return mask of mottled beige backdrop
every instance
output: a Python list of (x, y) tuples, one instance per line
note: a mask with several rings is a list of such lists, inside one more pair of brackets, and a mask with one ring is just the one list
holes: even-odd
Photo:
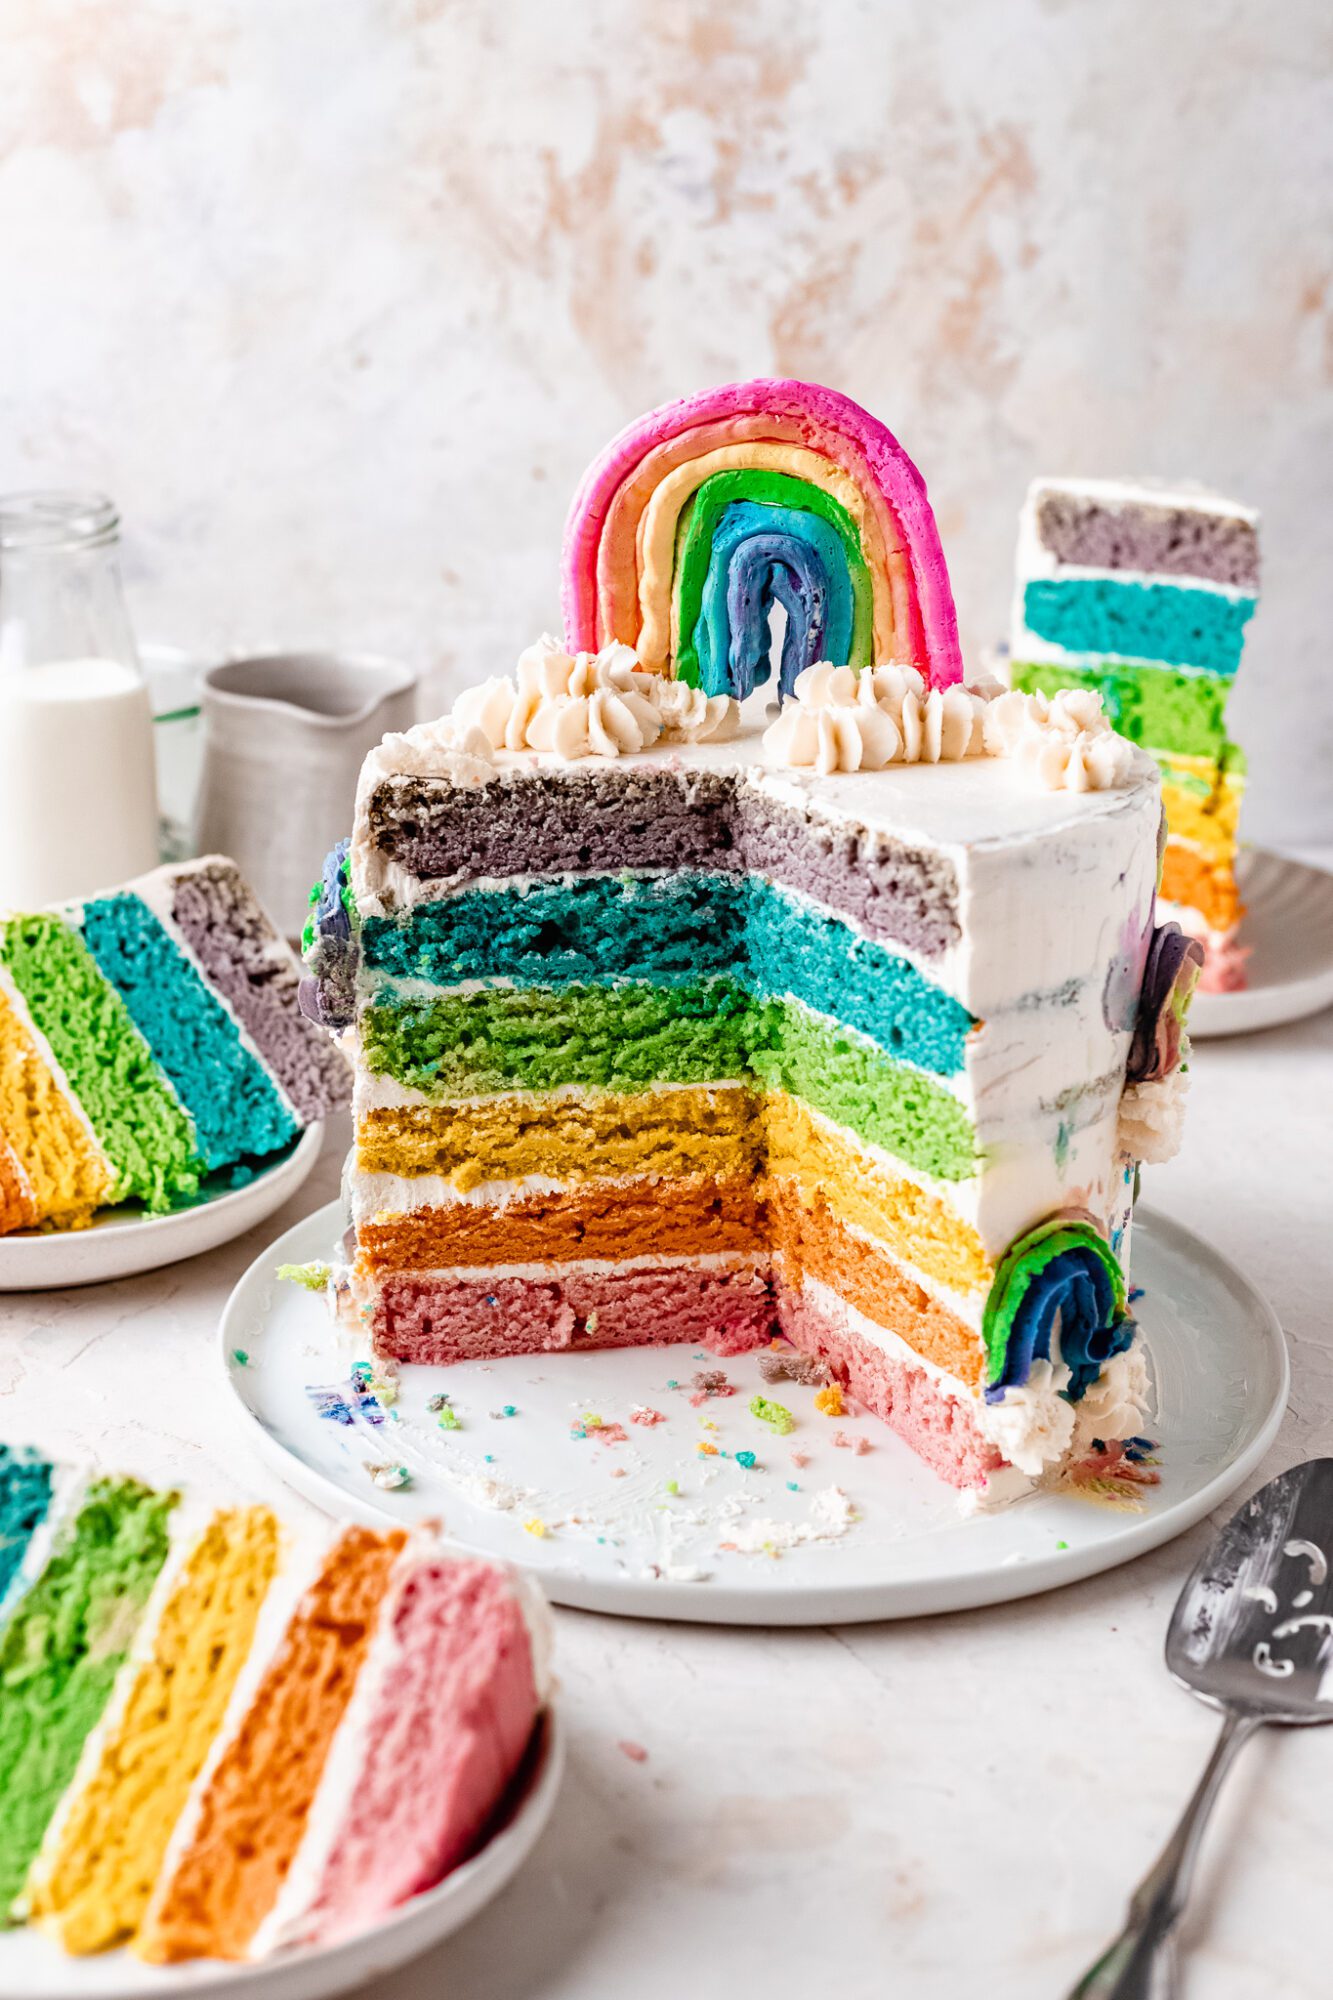
[(273, 640), (375, 645), (425, 669), (434, 705), (464, 678), (506, 668), (520, 645), (556, 617), (558, 539), (572, 482), (606, 436), (644, 407), (711, 382), (762, 371), (806, 375), (848, 390), (894, 427), (927, 476), (949, 554), (970, 658), (1005, 627), (1017, 506), (1036, 471), (1196, 475), (1258, 503), (1266, 517), (1266, 593), (1234, 711), (1252, 755), (1251, 835), (1332, 838), (1330, 187), (1333, 183), (1333, 11), (1326, 0), (749, 0), (742, 6), (647, 0), (0, 0), (0, 482), (100, 484), (123, 503), (135, 610), (142, 635), (211, 652)]

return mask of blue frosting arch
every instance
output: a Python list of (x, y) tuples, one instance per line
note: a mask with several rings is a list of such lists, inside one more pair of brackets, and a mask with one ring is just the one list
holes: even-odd
[(1027, 1383), (1035, 1360), (1050, 1360), (1058, 1326), (1059, 1357), (1069, 1369), (1071, 1378), (1065, 1395), (1078, 1402), (1111, 1358), (1131, 1346), (1136, 1323), (1127, 1315), (1124, 1282), (1118, 1263), (1100, 1230), (1081, 1216), (1054, 1216), (1015, 1241), (1001, 1261), (985, 1308), (984, 1327), (989, 1359), (986, 1401), (1001, 1402), (1007, 1389)]
[(779, 672), (779, 695), (790, 695), (798, 673), (822, 658), (842, 664), (850, 658), (855, 616), (852, 582), (838, 532), (813, 513), (762, 502), (738, 501), (726, 506), (713, 537), (698, 622), (692, 636), (699, 662), (701, 684), (707, 694), (730, 693), (742, 699), (771, 676), (769, 613), (776, 602), (788, 613)]

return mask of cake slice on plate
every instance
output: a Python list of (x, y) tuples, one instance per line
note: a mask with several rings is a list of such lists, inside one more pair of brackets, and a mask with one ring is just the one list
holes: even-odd
[(134, 1201), (159, 1214), (195, 1197), (207, 1175), (266, 1160), (349, 1097), (351, 1077), (341, 1053), (300, 1013), (298, 964), (229, 860), (208, 858), (164, 867), (123, 887), (61, 909), (0, 919), (0, 1232), (31, 1226), (77, 1228), (108, 1203)]
[(1226, 732), (1226, 707), (1259, 591), (1258, 517), (1251, 509), (1201, 490), (1166, 488), (1146, 482), (1042, 479), (1032, 483), (1022, 515), (1011, 647), (1013, 686), (1046, 693), (1075, 686), (1098, 692), (1117, 729), (1149, 750), (1161, 767), (1167, 834), (1161, 889), (1164, 915), (1175, 918), (1206, 947), (1202, 985), (1217, 990), (1244, 986), (1244, 954), (1236, 939), (1242, 912), (1235, 876), (1238, 819), (1245, 778), (1244, 754)]
[(0, 1522), (22, 1586), (8, 1590), (0, 1622), (0, 1910), (41, 1926), (74, 1954), (126, 1944), (152, 1962), (263, 1957), (281, 1947), (327, 1943), (354, 1934), (443, 1877), (479, 1846), (518, 1772), (548, 1688), (546, 1612), (538, 1594), (501, 1567), (448, 1553), (434, 1530), (311, 1529), (291, 1534), (266, 1506), (212, 1508), (127, 1478), (61, 1479), (55, 1521), (48, 1523), (53, 1468), (32, 1451), (0, 1455)]

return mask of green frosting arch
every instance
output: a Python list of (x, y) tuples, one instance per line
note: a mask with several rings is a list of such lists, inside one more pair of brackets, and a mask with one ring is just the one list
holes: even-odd
[(987, 1385), (998, 1384), (1005, 1372), (1015, 1321), (1035, 1281), (1058, 1259), (1073, 1251), (1097, 1260), (1109, 1281), (1115, 1321), (1124, 1319), (1128, 1297), (1121, 1267), (1095, 1220), (1082, 1212), (1064, 1212), (1048, 1218), (1012, 1242), (998, 1264), (984, 1309), (983, 1336), (987, 1351)]
[(675, 666), (676, 677), (690, 685), (700, 685), (699, 662), (693, 636), (700, 616), (715, 530), (725, 508), (741, 500), (812, 513), (834, 529), (844, 548), (853, 600), (853, 624), (849, 663), (856, 669), (871, 663), (873, 648), (873, 585), (854, 520), (840, 502), (811, 482), (786, 474), (759, 469), (742, 469), (716, 474), (703, 482), (682, 511), (677, 528), (673, 580), (677, 598), (679, 645)]

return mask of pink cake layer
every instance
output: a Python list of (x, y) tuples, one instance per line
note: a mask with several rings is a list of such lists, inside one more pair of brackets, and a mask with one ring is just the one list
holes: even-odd
[(384, 1279), (371, 1320), (372, 1348), (382, 1358), (435, 1364), (559, 1349), (694, 1343), (726, 1356), (762, 1345), (775, 1330), (774, 1304), (766, 1275), (751, 1268), (720, 1270), (681, 1265), (527, 1278), (478, 1279), (466, 1273)]
[(981, 1434), (967, 1405), (947, 1394), (928, 1370), (891, 1358), (813, 1300), (808, 1291), (794, 1290), (753, 1269), (721, 1271), (683, 1265), (535, 1279), (515, 1277), (479, 1282), (462, 1273), (385, 1279), (371, 1322), (375, 1353), (386, 1359), (434, 1364), (566, 1348), (661, 1345), (687, 1342), (727, 1356), (763, 1346), (779, 1330), (801, 1351), (824, 1360), (850, 1392), (891, 1427), (940, 1477), (958, 1488), (980, 1485), (1006, 1461)]
[(477, 1848), (514, 1780), (537, 1718), (538, 1700), (528, 1626), (508, 1578), (490, 1564), (434, 1556), (420, 1561), (403, 1582), (392, 1607), (392, 1656), (363, 1725), (364, 1757), (347, 1809), (297, 1929), (303, 1942), (326, 1944), (354, 1934), (420, 1890), (438, 1882)]
[(837, 1378), (863, 1403), (886, 1422), (943, 1480), (959, 1488), (978, 1486), (1006, 1463), (999, 1451), (980, 1434), (968, 1406), (946, 1394), (926, 1370), (888, 1356), (846, 1324), (838, 1322), (805, 1291), (778, 1286), (778, 1314), (783, 1333), (802, 1353), (826, 1360)]

